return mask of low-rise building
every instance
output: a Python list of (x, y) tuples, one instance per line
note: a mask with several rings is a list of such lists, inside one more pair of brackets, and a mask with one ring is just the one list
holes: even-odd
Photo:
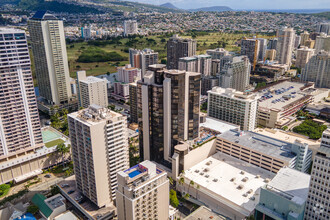
[(230, 130), (217, 136), (217, 140), (216, 144), (217, 150), (231, 156), (262, 168), (272, 172), (277, 173), (282, 167), (286, 166), (304, 172), (308, 172), (312, 159), (312, 150), (308, 149), (308, 144), (297, 141), (291, 143), (259, 134), (254, 132)]
[(273, 219), (282, 219), (299, 220), (303, 220), (306, 201), (307, 199), (310, 180), (310, 175), (306, 174), (290, 168), (286, 167), (281, 169), (273, 179), (266, 185), (261, 188), (260, 194), (260, 198), (259, 203), (256, 208), (255, 218), (256, 220)]
[(227, 155), (218, 152), (185, 171), (179, 178), (183, 178), (184, 180), (183, 184), (177, 184), (177, 189), (184, 195), (189, 194), (192, 201), (205, 205), (212, 210), (225, 216), (231, 219), (242, 219), (253, 214), (255, 208), (259, 201), (260, 187), (264, 186), (268, 182), (276, 175), (273, 173)]
[(63, 196), (59, 194), (53, 196), (49, 198), (47, 198), (43, 195), (38, 193), (34, 195), (32, 199), (32, 203), (36, 205), (39, 209), (41, 214), (44, 218), (48, 220), (52, 220), (57, 216), (65, 212), (66, 210), (65, 200)]

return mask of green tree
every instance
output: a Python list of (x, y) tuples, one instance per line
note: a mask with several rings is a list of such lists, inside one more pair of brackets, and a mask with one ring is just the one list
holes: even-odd
[(30, 205), (30, 207), (29, 205), (26, 211), (27, 212), (33, 214), (33, 215), (37, 213), (39, 210), (38, 206), (34, 205)]
[(51, 185), (51, 190), (50, 191), (52, 196), (60, 193), (60, 190), (58, 186), (57, 185), (53, 185), (52, 187)]
[(179, 204), (179, 200), (178, 200), (176, 191), (172, 189), (170, 191), (170, 204), (175, 208), (177, 208)]
[(56, 148), (56, 153), (57, 151), (60, 155), (61, 153), (62, 159), (63, 167), (65, 166), (64, 161), (64, 159), (65, 155), (69, 153), (70, 151), (70, 149), (71, 145), (66, 146), (64, 143), (60, 143), (62, 144), (58, 144)]
[(9, 192), (10, 186), (9, 184), (3, 184), (1, 185), (0, 186), (0, 197), (5, 195)]

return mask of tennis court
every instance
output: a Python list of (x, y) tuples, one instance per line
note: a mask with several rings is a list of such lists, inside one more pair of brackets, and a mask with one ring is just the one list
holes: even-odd
[(43, 128), (42, 133), (43, 142), (46, 143), (50, 142), (57, 139), (61, 138), (61, 136), (58, 132), (50, 130), (51, 129), (44, 129)]

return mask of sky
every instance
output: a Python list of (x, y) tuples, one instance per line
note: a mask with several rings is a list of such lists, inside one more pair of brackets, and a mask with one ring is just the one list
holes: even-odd
[(240, 9), (240, 10), (244, 9), (248, 10), (255, 9), (255, 10), (260, 9), (317, 9), (330, 8), (330, 0), (150, 0), (130, 0), (135, 1), (143, 3), (147, 3), (151, 4), (158, 5), (169, 2), (175, 5), (176, 7), (184, 9), (190, 9), (203, 7), (216, 6), (227, 6), (233, 9)]

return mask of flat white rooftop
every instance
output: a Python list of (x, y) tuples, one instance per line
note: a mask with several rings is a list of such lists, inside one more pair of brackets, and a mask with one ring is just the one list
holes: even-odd
[(206, 121), (205, 122), (200, 124), (200, 127), (208, 128), (212, 130), (219, 131), (217, 132), (223, 133), (232, 129), (236, 129), (239, 130), (240, 126), (232, 124), (231, 124), (227, 122), (212, 118), (213, 117), (206, 117)]
[(298, 204), (302, 204), (307, 200), (309, 188), (310, 180), (310, 175), (301, 172), (291, 168), (285, 167), (280, 170), (267, 186), (267, 189), (273, 190), (279, 193), (284, 193), (290, 197), (292, 198), (290, 200)]
[(206, 190), (213, 195), (220, 196), (219, 201), (221, 203), (228, 202), (232, 205), (233, 204), (242, 208), (251, 213), (259, 202), (259, 196), (255, 194), (260, 188), (266, 184), (266, 182), (273, 178), (275, 174), (245, 162), (218, 152), (212, 156), (204, 160), (186, 171), (184, 175), (186, 182), (194, 181), (195, 185), (199, 185), (201, 190)]
[[(278, 84), (267, 88), (256, 93), (262, 98), (259, 101), (259, 107), (263, 108), (272, 109), (276, 109), (280, 110), (287, 105), (292, 103), (307, 95), (305, 94), (307, 93), (301, 92), (300, 88), (304, 87), (304, 84), (295, 82), (284, 81), (284, 82)], [(284, 98), (283, 97), (287, 97), (287, 100)]]
[(102, 82), (106, 80), (104, 79), (99, 78), (92, 76), (88, 76), (86, 79), (82, 80), (79, 81), (82, 82), (83, 82), (87, 84), (91, 83)]

